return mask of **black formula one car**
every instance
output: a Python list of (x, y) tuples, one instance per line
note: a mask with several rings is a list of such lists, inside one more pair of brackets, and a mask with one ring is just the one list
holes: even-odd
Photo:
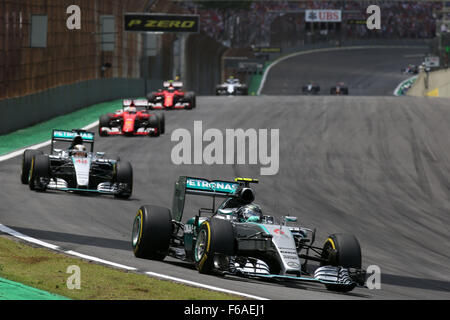
[[(329, 290), (344, 292), (352, 291), (356, 286), (363, 286), (365, 281), (365, 272), (362, 268), (361, 249), (358, 241), (352, 234), (331, 234), (322, 247), (314, 247), (315, 231), (301, 226), (291, 226), (287, 224), (296, 221), (296, 217), (284, 216), (277, 223), (273, 216), (263, 214), (260, 206), (254, 203), (254, 193), (249, 183), (257, 183), (256, 179), (238, 178), (234, 182), (218, 180), (211, 181), (204, 179), (181, 176), (176, 183), (172, 209), (150, 205), (140, 207), (134, 221), (132, 232), (132, 247), (136, 257), (157, 260), (162, 260), (167, 256), (191, 262), (200, 273), (253, 277), (263, 279), (280, 279), (296, 281), (310, 281), (323, 283)], [(212, 208), (200, 208), (197, 215), (182, 223), (185, 200), (187, 194), (212, 197)], [(312, 273), (307, 266), (310, 261), (318, 262), (318, 266)], [(226, 198), (216, 210), (215, 206), (215, 198)]]
[[(62, 130), (52, 130), (51, 154), (45, 154), (39, 150), (28, 149), (23, 152), (21, 182), (28, 185), (31, 190), (41, 191), (50, 190), (56, 190), (83, 193), (87, 192), (113, 195), (117, 198), (127, 199), (131, 196), (133, 184), (133, 171), (130, 163), (122, 161), (118, 158), (114, 159), (105, 159), (103, 152), (93, 153), (94, 141), (94, 133), (78, 129), (70, 131)], [(61, 149), (56, 148), (56, 143), (65, 145), (70, 144), (69, 148)], [(90, 151), (88, 151), (85, 145), (90, 145)]]
[(347, 86), (342, 82), (340, 82), (336, 84), (336, 86), (330, 88), (330, 94), (333, 95), (348, 95), (349, 91)]
[(320, 90), (320, 86), (317, 83), (311, 82), (308, 84), (303, 86), (302, 89), (302, 93), (308, 95), (315, 95), (319, 94)]

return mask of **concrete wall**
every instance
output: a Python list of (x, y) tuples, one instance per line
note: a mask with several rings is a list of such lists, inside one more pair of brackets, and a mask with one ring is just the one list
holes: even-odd
[(190, 35), (185, 44), (185, 74), (182, 79), (185, 85), (186, 90), (195, 91), (197, 95), (215, 95), (215, 86), (221, 82), (221, 58), (226, 49), (226, 48), (211, 38), (200, 34)]
[(93, 104), (116, 99), (128, 97), (136, 97), (143, 96), (145, 83), (140, 79), (96, 79), (61, 86), (37, 93), (21, 97), (6, 99), (0, 101), (0, 108), (2, 116), (0, 118), (0, 134), (4, 134), (10, 132), (50, 119), (57, 116), (63, 115)]
[(450, 97), (450, 69), (445, 69), (434, 71), (429, 73), (428, 86), (426, 85), (427, 77), (425, 72), (421, 72), (412, 87), (408, 90), (407, 95), (411, 96), (426, 97), (424, 96), (437, 97)]

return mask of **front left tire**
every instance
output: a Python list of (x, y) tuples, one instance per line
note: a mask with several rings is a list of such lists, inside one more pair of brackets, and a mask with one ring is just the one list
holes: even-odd
[(149, 205), (143, 205), (138, 211), (133, 223), (132, 236), (132, 246), (135, 257), (161, 261), (167, 256), (169, 248), (172, 231), (172, 220), (170, 210), (167, 208)]
[[(321, 266), (329, 265), (337, 267), (361, 269), (362, 263), (361, 249), (358, 241), (354, 235), (348, 234), (331, 234), (324, 244), (321, 257), (324, 261)], [(333, 284), (326, 284), (326, 288), (331, 291), (346, 292), (353, 290), (356, 284), (349, 285)]]

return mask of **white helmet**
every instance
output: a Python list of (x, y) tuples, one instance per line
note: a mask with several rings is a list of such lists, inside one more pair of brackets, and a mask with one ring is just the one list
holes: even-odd
[(85, 157), (87, 156), (86, 147), (84, 145), (78, 144), (79, 145), (75, 145), (73, 149), (73, 155), (76, 156), (81, 157)]

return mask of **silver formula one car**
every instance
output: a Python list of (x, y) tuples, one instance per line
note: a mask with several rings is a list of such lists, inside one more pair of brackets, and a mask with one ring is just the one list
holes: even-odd
[[(127, 199), (131, 196), (133, 183), (133, 174), (131, 164), (127, 162), (123, 162), (118, 159), (105, 159), (103, 152), (93, 153), (94, 139), (94, 133), (78, 129), (70, 131), (62, 130), (52, 130), (51, 154), (45, 154), (41, 151), (28, 149), (23, 152), (21, 179), (22, 184), (29, 184), (29, 188), (36, 191), (55, 190), (75, 192), (90, 192), (114, 195), (117, 198)], [(55, 144), (71, 144), (67, 149), (57, 149)], [(90, 145), (90, 151), (87, 150), (86, 145)]]
[[(310, 281), (322, 283), (331, 291), (349, 292), (357, 286), (363, 286), (365, 281), (365, 272), (361, 266), (361, 251), (359, 243), (353, 235), (343, 234), (331, 234), (322, 247), (314, 247), (315, 231), (301, 226), (289, 226), (288, 224), (296, 221), (296, 217), (284, 216), (277, 222), (273, 216), (264, 215), (260, 207), (254, 203), (254, 194), (249, 185), (258, 180), (238, 177), (235, 182), (217, 180), (209, 181), (205, 179), (181, 176), (176, 183), (172, 211), (167, 208), (149, 205), (141, 206), (134, 220), (132, 232), (132, 245), (135, 256), (141, 258), (163, 260), (167, 255), (193, 263), (200, 273), (208, 273), (270, 279), (282, 279), (291, 281)], [(199, 210), (198, 214), (186, 222), (182, 222), (186, 194), (213, 197), (213, 208)], [(317, 261), (319, 265), (313, 272), (307, 266), (309, 261)], [(215, 198), (226, 198), (216, 210)]]
[(229, 95), (248, 95), (248, 86), (244, 84), (240, 83), (239, 79), (234, 78), (230, 77), (230, 78), (226, 80), (223, 84), (220, 84), (216, 86), (216, 95), (220, 96)]

